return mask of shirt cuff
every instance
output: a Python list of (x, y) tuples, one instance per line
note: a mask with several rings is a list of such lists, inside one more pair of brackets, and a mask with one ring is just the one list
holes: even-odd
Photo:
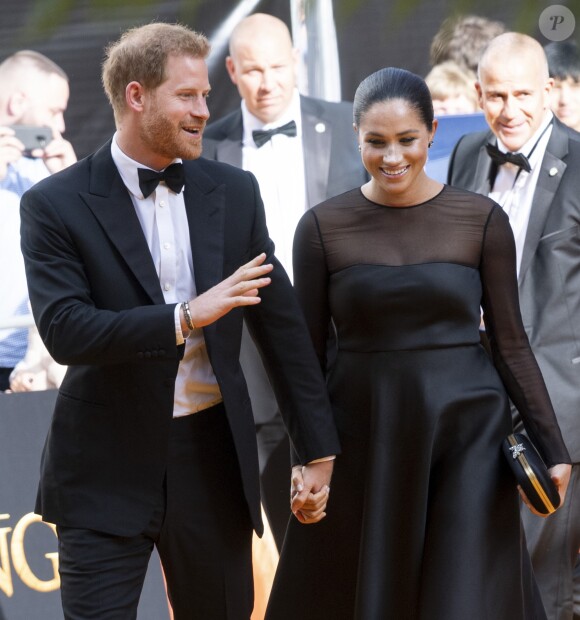
[(174, 313), (174, 319), (176, 339), (176, 344), (180, 345), (184, 344), (186, 338), (188, 338), (191, 332), (188, 330), (183, 331), (181, 326), (180, 313), (180, 309), (181, 305), (180, 303), (175, 306)]
[(313, 460), (307, 463), (307, 465), (313, 464), (335, 460), (336, 456), (337, 455), (330, 455), (332, 456), (323, 457)]

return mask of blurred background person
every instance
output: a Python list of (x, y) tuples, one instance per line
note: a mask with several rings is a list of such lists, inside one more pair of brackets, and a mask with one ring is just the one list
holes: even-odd
[(23, 359), (18, 362), (10, 375), (10, 391), (15, 392), (35, 391), (59, 388), (66, 372), (66, 366), (60, 364), (52, 358), (41, 339), (36, 326), (28, 329), (28, 340), (26, 353)]
[(477, 93), (475, 88), (476, 74), (461, 67), (454, 61), (446, 61), (434, 66), (428, 74), (425, 79), (430, 91), (433, 102), (434, 116), (468, 114), (479, 112)]
[(550, 105), (553, 112), (563, 123), (580, 132), (580, 54), (576, 43), (572, 41), (563, 41), (549, 43), (544, 48), (548, 62), (549, 76), (554, 79), (554, 85), (551, 92)]
[[(28, 296), (20, 245), (20, 228), (19, 203), (21, 195), (38, 181), (76, 161), (75, 153), (70, 143), (62, 138), (65, 127), (64, 115), (69, 99), (69, 85), (66, 73), (50, 59), (36, 51), (22, 50), (6, 58), (0, 65), (0, 191), (0, 221), (2, 225), (0, 251), (0, 261), (4, 267), (0, 272), (0, 392), (9, 388), (9, 377), (14, 367), (25, 355), (28, 335), (26, 327), (12, 327), (14, 317), (28, 314)], [(52, 140), (42, 148), (25, 151), (25, 146), (15, 135), (14, 125), (20, 125), (49, 128), (52, 133)]]
[[(330, 102), (300, 95), (297, 86), (299, 53), (293, 46), (289, 29), (283, 21), (271, 15), (256, 13), (242, 20), (233, 31), (230, 40), (226, 68), (241, 97), (240, 108), (205, 128), (203, 140), (203, 157), (225, 162), (250, 171), (257, 177), (264, 202), (269, 233), (276, 246), (276, 255), (291, 277), (292, 271), (292, 242), (297, 222), (307, 209), (366, 180), (366, 174), (358, 155), (356, 137), (352, 128), (352, 104), (347, 102)], [(290, 469), (290, 448), (280, 412), (259, 354), (248, 333), (244, 330), (242, 343), (241, 362), (248, 385), (256, 426), (261, 472), (262, 500), (277, 546), (281, 547), (290, 512), (287, 492)]]
[(506, 30), (505, 26), (502, 22), (475, 15), (456, 15), (448, 18), (443, 21), (438, 31), (433, 38), (430, 49), (430, 63), (432, 67), (446, 61), (451, 60), (455, 62), (464, 69), (476, 73), (479, 59), (483, 50), (491, 40)]
[[(464, 134), (482, 129), (486, 125), (482, 114), (474, 114), (479, 111), (477, 106), (468, 117), (461, 114), (457, 105), (465, 103), (463, 97), (456, 99), (449, 96), (448, 89), (452, 88), (452, 92), (462, 92), (467, 97), (469, 92), (464, 75), (476, 75), (478, 62), (482, 52), (489, 41), (505, 30), (504, 24), (478, 15), (454, 15), (445, 19), (432, 39), (429, 52), (429, 59), (432, 69), (426, 79), (432, 93), (435, 114), (440, 120), (436, 139), (429, 155), (426, 166), (427, 173), (430, 177), (442, 182), (446, 181), (450, 155), (457, 140)], [(475, 89), (475, 80), (471, 79), (471, 89)], [(454, 65), (455, 69), (445, 69)]]

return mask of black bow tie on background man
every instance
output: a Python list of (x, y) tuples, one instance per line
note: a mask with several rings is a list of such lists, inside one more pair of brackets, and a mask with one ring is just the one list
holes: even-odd
[(514, 164), (527, 172), (531, 172), (531, 167), (527, 157), (521, 153), (501, 152), (496, 145), (488, 143), (486, 145), (486, 149), (492, 161), (498, 165), (498, 166), (506, 163), (510, 163)]
[(284, 125), (276, 128), (265, 130), (255, 130), (252, 132), (252, 136), (257, 147), (259, 148), (265, 144), (271, 139), (273, 135), (280, 134), (286, 135), (290, 137), (295, 137), (297, 134), (297, 129), (295, 121), (291, 121)]
[(139, 186), (144, 197), (147, 198), (156, 188), (159, 183), (162, 179), (173, 192), (178, 193), (182, 190), (185, 180), (184, 175), (183, 164), (179, 163), (173, 163), (160, 172), (145, 168), (138, 168)]

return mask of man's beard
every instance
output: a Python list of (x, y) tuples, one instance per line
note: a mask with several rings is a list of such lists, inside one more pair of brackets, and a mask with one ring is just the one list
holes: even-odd
[(153, 152), (168, 159), (180, 158), (185, 160), (196, 159), (200, 157), (201, 153), (201, 144), (194, 144), (187, 141), (186, 132), (180, 128), (175, 126), (161, 113), (154, 108), (144, 120), (141, 129), (141, 139)]

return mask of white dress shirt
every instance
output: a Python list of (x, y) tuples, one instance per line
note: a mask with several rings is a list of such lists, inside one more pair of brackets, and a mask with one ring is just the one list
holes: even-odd
[[(16, 316), (28, 314), (28, 294), (23, 257), (20, 247), (20, 199), (16, 193), (0, 189), (0, 257), (2, 264), (0, 271), (0, 289), (1, 293), (0, 308), (0, 323), (9, 324)], [(27, 343), (27, 328), (0, 328), (0, 368), (12, 368), (25, 355)]]
[[(499, 203), (507, 214), (514, 234), (516, 248), (517, 272), (519, 274), (524, 244), (534, 196), (540, 171), (540, 165), (545, 153), (552, 129), (551, 123), (553, 116), (550, 111), (538, 129), (519, 151), (528, 157), (531, 168), (530, 173), (512, 164), (500, 165), (497, 174), (492, 190), (488, 196)], [(498, 138), (498, 149), (504, 153), (509, 151)]]
[[(0, 322), (10, 323), (15, 317), (29, 315), (28, 291), (24, 268), (24, 262), (20, 246), (20, 218), (19, 209), (21, 196), (37, 182), (49, 176), (49, 172), (43, 160), (39, 158), (21, 157), (18, 160), (8, 165), (5, 177), (0, 180), (0, 261), (4, 267), (0, 273)], [(0, 367), (11, 368), (25, 356), (28, 339), (28, 331), (25, 327), (0, 329)]]
[(211, 407), (223, 399), (208, 357), (202, 330), (196, 329), (184, 340), (179, 317), (180, 302), (190, 300), (196, 296), (196, 291), (189, 229), (183, 194), (183, 190), (177, 195), (161, 182), (149, 197), (144, 198), (139, 186), (138, 168), (143, 166), (123, 153), (117, 144), (115, 135), (112, 142), (111, 153), (123, 181), (129, 192), (156, 268), (164, 298), (167, 304), (175, 304), (175, 332), (177, 345), (185, 343), (185, 354), (179, 365), (174, 394), (174, 417), (184, 416)]
[[(292, 277), (292, 247), (294, 234), (297, 224), (307, 207), (300, 104), (299, 92), (295, 90), (291, 103), (285, 114), (275, 122), (265, 125), (248, 111), (246, 104), (242, 99), (243, 132), (242, 167), (255, 175), (258, 181), (265, 208), (266, 218), (269, 234), (275, 245), (276, 256), (282, 264), (290, 277)], [(296, 138), (276, 133), (266, 144), (259, 148), (255, 144), (252, 135), (253, 130), (278, 128), (292, 120), (296, 122), (297, 132)]]

